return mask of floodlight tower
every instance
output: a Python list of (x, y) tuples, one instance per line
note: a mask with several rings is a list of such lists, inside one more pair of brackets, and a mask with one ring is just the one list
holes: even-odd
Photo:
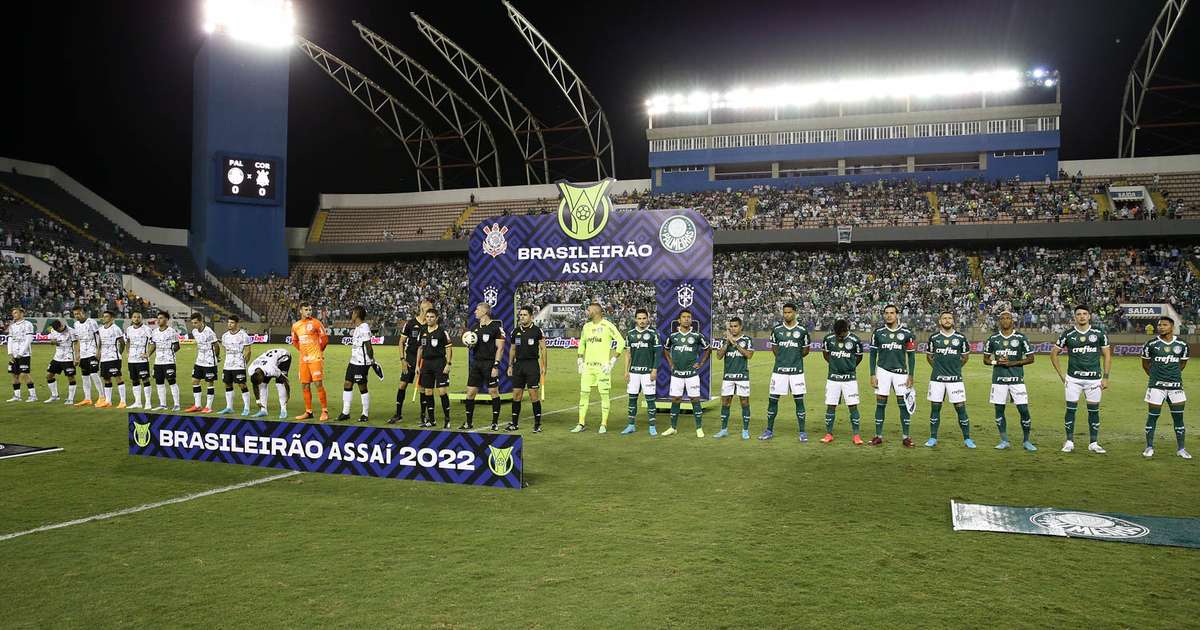
[(193, 137), (191, 225), (188, 245), (199, 268), (220, 272), (245, 269), (248, 275), (287, 274), (287, 249), (285, 241), (289, 54), (293, 43), (294, 16), (289, 0), (205, 0), (203, 28), (209, 35), (196, 57), (193, 70)]

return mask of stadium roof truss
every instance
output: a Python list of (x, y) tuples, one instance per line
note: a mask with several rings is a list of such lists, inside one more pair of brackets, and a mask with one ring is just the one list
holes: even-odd
[[(416, 168), (418, 191), (443, 189), (443, 168), (438, 143), (439, 138), (435, 137), (420, 118), (383, 88), (342, 60), (307, 39), (297, 37), (297, 45), (311, 60), (369, 111), (399, 140)], [(428, 175), (429, 171), (436, 171), (436, 186)]]
[(449, 87), (423, 66), (385, 39), (359, 22), (352, 21), (362, 39), (399, 74), (452, 129), (462, 141), (475, 172), (476, 187), (501, 186), (501, 172), (498, 152), (491, 129), (479, 113)]
[[(1150, 86), (1172, 36), (1190, 0), (1166, 0), (1135, 60), (1128, 76), (1124, 92), (1120, 121), (1118, 157), (1134, 157), (1136, 148), (1137, 132), (1141, 129), (1200, 125), (1200, 121), (1149, 122), (1143, 121), (1143, 108), (1147, 94), (1166, 90), (1200, 88), (1196, 83), (1162, 86)], [(1194, 108), (1194, 104), (1184, 106)]]
[(478, 61), (437, 29), (416, 14), (411, 13), (418, 29), (476, 93), (503, 122), (513, 136), (521, 152), (524, 163), (527, 183), (550, 183), (548, 156), (543, 132), (545, 127), (515, 95)]
[(508, 0), (503, 0), (508, 16), (568, 101), (586, 131), (591, 150), (590, 159), (595, 161), (597, 181), (606, 177), (615, 177), (615, 158), (611, 131), (606, 117), (598, 101), (562, 56), (540, 33)]

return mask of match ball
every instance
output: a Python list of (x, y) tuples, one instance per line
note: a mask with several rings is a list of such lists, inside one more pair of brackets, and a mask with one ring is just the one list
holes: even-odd
[(477, 334), (471, 331), (465, 331), (462, 336), (462, 341), (465, 346), (474, 346), (477, 341)]

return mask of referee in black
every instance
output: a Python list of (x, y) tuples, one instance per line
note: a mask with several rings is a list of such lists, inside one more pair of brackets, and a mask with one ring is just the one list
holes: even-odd
[[(401, 356), (401, 372), (399, 385), (396, 395), (396, 401), (395, 414), (387, 420), (388, 425), (402, 422), (403, 406), (406, 390), (410, 384), (416, 382), (416, 368), (421, 330), (424, 328), (424, 313), (432, 307), (432, 303), (427, 299), (420, 302), (415, 314), (406, 321), (401, 329), (398, 345)], [(423, 403), (420, 411), (421, 421), (424, 426), (426, 417)]]
[(491, 398), (492, 416), (490, 430), (497, 431), (501, 405), (498, 384), (499, 370), (505, 343), (505, 332), (501, 321), (491, 319), (491, 306), (482, 301), (475, 308), (476, 325), (469, 331), (475, 334), (475, 343), (469, 350), (472, 356), (469, 364), (466, 399), (466, 422), (458, 429), (463, 430), (472, 430), (475, 404), (475, 399), (480, 389), (486, 385)]
[(444, 417), (443, 429), (450, 429), (450, 402), (448, 392), (449, 378), (452, 356), (451, 339), (446, 330), (440, 326), (440, 314), (436, 309), (430, 308), (425, 311), (425, 325), (421, 331), (419, 339), (420, 355), (419, 385), (422, 391), (422, 407), (425, 411), (425, 417), (420, 426), (428, 428), (436, 426), (434, 402), (435, 393), (439, 395)]
[(518, 314), (518, 323), (510, 336), (510, 357), (508, 373), (512, 383), (512, 421), (505, 427), (506, 431), (518, 431), (524, 389), (530, 390), (534, 422), (533, 432), (540, 433), (542, 412), (540, 397), (540, 381), (546, 367), (546, 354), (545, 338), (541, 329), (532, 322), (533, 308), (529, 306), (522, 306)]

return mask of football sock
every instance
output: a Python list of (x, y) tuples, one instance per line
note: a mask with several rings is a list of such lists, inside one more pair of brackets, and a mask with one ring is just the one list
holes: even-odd
[(369, 416), (370, 402), (370, 396), (369, 392), (360, 392), (360, 400), (362, 407), (362, 412), (361, 412), (363, 416)]
[(342, 395), (342, 414), (349, 415), (352, 399), (353, 392), (352, 388), (344, 388)]
[(995, 414), (995, 420), (999, 435), (1002, 441), (1007, 441), (1007, 422), (1005, 413), (1006, 409), (1006, 404), (994, 404)]
[(742, 427), (744, 431), (748, 430), (749, 428), (751, 412), (750, 405), (746, 404), (741, 406), (742, 412)]
[(580, 395), (578, 415), (578, 424), (584, 425), (590, 400), (591, 389), (590, 388), (580, 391)]
[(327, 394), (325, 389), (322, 385), (318, 387), (318, 395), (319, 401), (321, 405), (322, 410), (326, 410), (328, 407), (327, 398)]
[(673, 401), (671, 405), (670, 412), (670, 423), (672, 428), (676, 428), (678, 423), (678, 418), (680, 410), (680, 402)]
[(1075, 425), (1077, 407), (1077, 403), (1067, 403), (1065, 410), (1064, 421), (1064, 428), (1067, 440), (1073, 440)]
[(959, 424), (963, 435), (964, 440), (970, 439), (970, 425), (967, 410), (965, 404), (955, 405), (956, 413), (958, 417)]
[(448, 394), (441, 394), (440, 397), (441, 406), (443, 413), (444, 418), (447, 423), (450, 419), (450, 399)]
[(1161, 411), (1160, 409), (1149, 410), (1145, 426), (1145, 441), (1147, 447), (1153, 447), (1154, 443), (1156, 425), (1160, 415)]
[(632, 425), (636, 423), (637, 409), (637, 404), (638, 394), (628, 394), (628, 424)]
[(656, 422), (656, 413), (657, 411), (656, 394), (649, 394), (645, 396), (646, 402), (648, 418), (648, 423), (650, 426), (654, 426)]
[(930, 437), (934, 439), (938, 439), (938, 432), (940, 425), (940, 416), (942, 403), (931, 402), (930, 407)]
[(721, 426), (721, 430), (727, 430), (729, 421), (730, 411), (730, 406), (727, 404), (723, 404), (720, 410)]
[(1088, 403), (1087, 406), (1089, 430), (1089, 442), (1097, 442), (1100, 428), (1100, 422), (1099, 403)]
[(860, 431), (861, 420), (858, 408), (855, 406), (850, 409), (850, 418), (853, 435), (859, 435)]
[(910, 435), (911, 417), (904, 399), (904, 397), (898, 396), (897, 401), (902, 429), (902, 435), (906, 437)]
[(770, 394), (768, 399), (767, 416), (767, 431), (773, 431), (776, 416), (778, 411), (779, 399), (779, 395), (774, 394)]
[(1184, 421), (1184, 408), (1171, 409), (1171, 414), (1177, 442), (1177, 448), (1181, 450), (1185, 448), (1185, 435), (1186, 431)]
[(53, 381), (49, 381), (47, 384), (52, 398), (58, 398), (58, 386), (57, 382)]
[(883, 433), (883, 429), (886, 407), (886, 400), (881, 400), (877, 399), (875, 415), (875, 437), (881, 437)]
[(799, 433), (804, 433), (806, 424), (806, 411), (803, 394), (793, 394), (793, 398), (795, 405), (795, 410)]
[(540, 400), (532, 402), (532, 407), (534, 419), (535, 426), (540, 426), (542, 421), (542, 404)]
[(1031, 418), (1028, 406), (1027, 404), (1018, 404), (1017, 409), (1019, 414), (1023, 437), (1023, 441), (1029, 442), (1031, 430)]
[(827, 408), (825, 415), (825, 426), (827, 434), (832, 434), (835, 422), (836, 416), (836, 410), (834, 409)]
[(310, 389), (304, 386), (303, 391), (303, 397), (305, 404), (305, 411), (312, 413), (312, 393)]
[(466, 426), (473, 426), (473, 420), (475, 404), (475, 399), (471, 398), (467, 398), (465, 402)]
[(701, 429), (703, 424), (702, 413), (702, 405), (700, 401), (692, 401), (692, 409), (696, 428)]
[(511, 423), (514, 425), (518, 425), (521, 411), (522, 401), (516, 400), (511, 402)]
[(492, 396), (491, 402), (492, 412), (492, 425), (498, 425), (501, 411), (501, 401), (498, 394)]

